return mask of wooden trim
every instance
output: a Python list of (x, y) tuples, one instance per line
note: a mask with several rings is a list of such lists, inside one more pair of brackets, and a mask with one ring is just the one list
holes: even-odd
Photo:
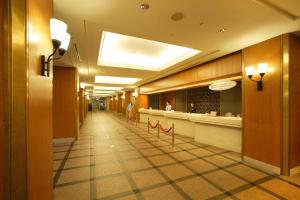
[(282, 112), (281, 122), (282, 126), (281, 135), (281, 173), (284, 175), (289, 176), (290, 172), (290, 147), (289, 136), (290, 132), (289, 127), (289, 43), (290, 39), (289, 34), (286, 34), (281, 37), (282, 46), (282, 56), (281, 60), (282, 70), (282, 76), (281, 103), (281, 108)]
[(180, 87), (188, 88), (189, 87), (196, 87), (205, 82), (209, 82), (215, 80), (229, 78), (236, 76), (241, 76), (242, 72), (241, 61), (241, 51), (236, 52), (214, 60), (194, 67), (171, 75), (157, 80), (140, 86), (140, 90), (141, 94), (145, 94), (156, 93), (164, 91), (169, 91), (178, 89)]
[[(27, 94), (27, 86), (28, 80), (27, 73), (28, 69), (27, 46), (27, 28), (26, 24), (27, 20), (27, 14), (26, 1), (24, 0), (15, 1), (9, 0), (5, 0), (5, 25), (4, 36), (5, 40), (4, 65), (4, 102), (5, 108), (4, 112), (5, 118), (5, 167), (5, 199), (27, 199), (28, 195), (27, 152), (27, 133), (28, 111), (27, 107), (28, 103)], [(11, 14), (13, 10), (15, 14)]]
[(280, 168), (263, 162), (246, 156), (244, 156), (244, 161), (255, 167), (260, 169), (269, 173), (274, 173), (279, 175), (280, 173)]
[[(242, 131), (241, 135), (242, 133), (241, 140), (242, 144), (241, 145), (241, 160), (244, 161), (245, 142), (244, 139), (245, 139), (244, 134), (244, 126), (245, 122), (246, 121), (242, 120)], [(241, 80), (242, 97), (242, 108), (241, 115), (242, 117), (245, 109), (245, 106), (243, 102), (245, 102), (244, 100), (245, 96), (245, 92), (244, 87), (245, 89), (245, 81)], [(244, 77), (245, 71), (244, 57), (244, 53), (242, 50), (242, 77)]]

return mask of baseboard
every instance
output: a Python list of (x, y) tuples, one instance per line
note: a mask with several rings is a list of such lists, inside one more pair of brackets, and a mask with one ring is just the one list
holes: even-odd
[(261, 161), (256, 160), (252, 158), (245, 156), (244, 157), (244, 161), (248, 163), (252, 166), (262, 170), (269, 173), (272, 173), (280, 175), (281, 170), (280, 169), (280, 168), (263, 162)]
[(291, 169), (290, 170), (290, 176), (292, 176), (300, 173), (300, 166), (296, 166), (298, 167), (295, 167)]
[(54, 140), (53, 138), (53, 143), (56, 144), (66, 143), (70, 143), (75, 141), (75, 138), (55, 138)]

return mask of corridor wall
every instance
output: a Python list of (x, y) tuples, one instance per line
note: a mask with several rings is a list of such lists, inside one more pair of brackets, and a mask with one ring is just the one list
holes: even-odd
[(77, 68), (73, 67), (63, 67), (55, 66), (53, 74), (53, 110), (54, 111), (53, 115), (53, 138), (73, 138), (78, 139), (78, 107), (77, 76), (78, 76), (77, 72)]

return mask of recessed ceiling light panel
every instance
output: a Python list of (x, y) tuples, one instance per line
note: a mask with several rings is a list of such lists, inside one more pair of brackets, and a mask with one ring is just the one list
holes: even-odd
[(107, 90), (114, 91), (121, 90), (124, 88), (120, 87), (116, 87), (104, 86), (94, 86), (94, 90)]
[(128, 68), (145, 70), (158, 71), (168, 68), (197, 54), (201, 53), (201, 51), (189, 48), (173, 45), (141, 38), (124, 35), (110, 32), (103, 31), (102, 36), (98, 58), (98, 65), (114, 67)]
[(95, 83), (99, 83), (114, 84), (122, 84), (129, 85), (134, 84), (139, 81), (143, 79), (136, 78), (122, 77), (106, 76), (95, 76)]

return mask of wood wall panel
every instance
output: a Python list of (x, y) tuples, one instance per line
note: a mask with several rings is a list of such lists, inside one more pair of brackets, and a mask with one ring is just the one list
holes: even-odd
[(144, 95), (140, 94), (139, 96), (138, 94), (138, 109), (141, 108), (148, 109), (148, 95)]
[(85, 117), (85, 111), (86, 113), (85, 109), (86, 105), (84, 94), (84, 89), (82, 88), (80, 88), (79, 93), (79, 119), (80, 125), (82, 125)]
[(113, 111), (117, 111), (117, 100), (115, 99), (116, 97), (116, 95), (113, 96), (112, 105), (112, 109)]
[[(28, 37), (28, 114), (28, 135), (27, 142), (28, 159), (27, 164), (28, 176), (27, 180), (28, 184), (28, 199), (36, 199), (53, 200), (53, 170), (52, 161), (53, 157), (52, 142), (53, 133), (52, 120), (52, 111), (53, 91), (52, 78), (40, 76), (40, 68), (41, 62), (40, 58), (41, 54), (48, 55), (52, 52), (52, 44), (50, 38), (49, 22), (52, 15), (52, 0), (28, 0), (27, 5), (28, 19), (27, 17)], [(35, 38), (37, 35), (39, 39)]]
[(167, 100), (168, 102), (169, 100), (172, 107), (172, 109), (173, 111), (176, 107), (176, 92), (174, 91), (170, 91), (172, 92), (168, 92), (162, 93), (162, 99), (161, 106), (162, 104), (162, 109), (165, 110), (166, 104)]
[(77, 139), (78, 133), (78, 113), (77, 90), (77, 69), (73, 67), (59, 67), (55, 66), (54, 69), (53, 92), (54, 96), (53, 107), (54, 105), (54, 121), (53, 125), (54, 129), (54, 138), (73, 138)]
[(169, 76), (155, 81), (141, 86), (140, 89), (140, 93), (147, 93), (152, 92), (183, 86), (188, 86), (186, 85), (209, 81), (233, 76), (241, 75), (242, 71), (242, 67), (241, 51), (234, 53), (212, 61), (175, 74)]
[(1, 2), (0, 7), (0, 28), (1, 26), (0, 35), (0, 46), (1, 44), (0, 51), (0, 200), (4, 200), (4, 175), (5, 157), (4, 159), (5, 153), (5, 146), (4, 139), (5, 141), (4, 132), (4, 86), (3, 82), (4, 78), (4, 67), (3, 69), (4, 63), (4, 50), (3, 52), (4, 46), (4, 17), (5, 7), (4, 9), (5, 4)]
[(300, 117), (300, 77), (300, 56), (299, 58), (300, 52), (300, 38), (294, 35), (290, 35), (290, 55), (289, 78), (290, 82), (289, 86), (289, 90), (290, 103), (289, 101), (290, 109), (290, 118), (289, 116), (290, 122), (290, 167), (292, 168), (300, 166), (300, 125), (299, 121)]
[(117, 97), (118, 97), (117, 104), (117, 111), (118, 113), (122, 113), (122, 94), (118, 94)]
[(275, 166), (280, 167), (280, 142), (281, 120), (281, 37), (277, 37), (249, 47), (243, 50), (243, 61), (245, 67), (251, 65), (257, 66), (259, 63), (268, 62), (269, 69), (263, 80), (263, 91), (257, 91), (256, 84), (247, 77), (245, 73), (243, 75), (243, 120), (244, 124), (243, 131), (243, 138), (244, 156), (246, 156)]
[(111, 97), (107, 97), (108, 99), (109, 105), (108, 109), (109, 107), (109, 111), (112, 111), (113, 109), (113, 100), (111, 100)]

